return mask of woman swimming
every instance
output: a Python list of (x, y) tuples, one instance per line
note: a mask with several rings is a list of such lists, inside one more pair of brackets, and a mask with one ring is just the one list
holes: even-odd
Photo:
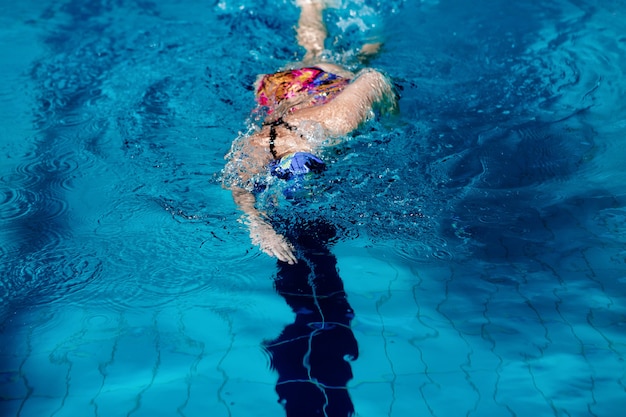
[[(292, 243), (283, 235), (275, 231), (267, 215), (256, 208), (255, 190), (262, 175), (271, 175), (286, 181), (302, 177), (311, 172), (321, 172), (326, 164), (317, 156), (323, 148), (340, 143), (342, 138), (370, 118), (373, 106), (378, 103), (389, 103), (391, 107), (395, 106), (395, 98), (390, 81), (378, 71), (371, 69), (363, 69), (356, 74), (338, 65), (320, 61), (327, 33), (322, 14), (328, 0), (295, 0), (301, 11), (297, 29), (297, 42), (306, 49), (305, 57), (298, 67), (259, 77), (255, 86), (256, 100), (266, 115), (263, 125), (255, 132), (233, 147), (226, 157), (228, 161), (225, 170), (226, 176), (235, 178), (224, 185), (231, 190), (235, 202), (245, 215), (252, 242), (258, 245), (263, 252), (283, 262), (293, 264), (297, 262)], [(361, 55), (365, 57), (375, 54), (378, 49), (378, 44), (366, 44), (361, 49)]]

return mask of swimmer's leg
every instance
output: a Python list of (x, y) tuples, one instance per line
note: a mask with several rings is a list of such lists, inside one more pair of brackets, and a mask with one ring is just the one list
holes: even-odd
[(327, 0), (297, 0), (296, 3), (301, 9), (301, 13), (299, 18), (296, 37), (299, 45), (305, 48), (306, 52), (303, 61), (304, 63), (311, 62), (318, 60), (324, 49), (324, 42), (327, 35), (327, 31), (323, 21), (323, 17), (322, 13), (327, 4)]

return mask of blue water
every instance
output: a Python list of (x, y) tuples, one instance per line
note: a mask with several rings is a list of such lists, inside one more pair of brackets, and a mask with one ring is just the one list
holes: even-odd
[[(401, 98), (399, 114), (371, 121), (326, 155), (329, 164), (308, 204), (279, 209), (285, 215), (335, 231), (330, 251), (320, 249), (320, 263), (306, 266), (328, 268), (328, 281), (316, 281), (315, 273), (289, 275), (252, 245), (229, 193), (220, 186), (222, 166), (232, 141), (250, 127), (255, 75), (276, 70), (301, 56), (293, 35), (298, 12), (290, 0), (27, 1), (0, 3), (0, 277), (0, 415), (5, 416), (279, 416), (296, 406), (298, 415), (347, 415), (352, 406), (357, 416), (621, 416), (626, 405), (626, 156), (626, 2), (579, 0), (530, 1), (394, 0), (343, 0), (327, 13), (329, 58), (354, 68), (356, 49), (365, 41), (384, 41), (382, 53), (369, 64), (391, 76)], [(313, 317), (320, 307), (343, 313), (328, 323)]]

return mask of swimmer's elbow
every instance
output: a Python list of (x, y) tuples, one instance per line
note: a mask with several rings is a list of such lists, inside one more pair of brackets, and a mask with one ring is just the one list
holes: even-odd
[(381, 104), (388, 103), (394, 107), (397, 100), (392, 84), (389, 78), (380, 72), (376, 70), (368, 68), (363, 70), (357, 75), (357, 79), (367, 86), (368, 93), (367, 96), (370, 102), (370, 106), (379, 103)]
[(333, 101), (328, 114), (324, 122), (325, 126), (330, 133), (336, 135), (344, 135), (354, 130), (374, 116), (375, 107), (385, 113), (389, 112), (393, 112), (396, 107), (396, 99), (391, 84), (385, 76), (374, 70), (365, 70), (351, 86), (353, 88), (347, 89)]

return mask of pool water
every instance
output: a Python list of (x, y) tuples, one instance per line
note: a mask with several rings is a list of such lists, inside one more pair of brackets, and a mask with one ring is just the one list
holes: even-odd
[(355, 52), (363, 42), (382, 41), (384, 49), (369, 64), (391, 76), (400, 97), (398, 114), (377, 117), (324, 155), (329, 167), (316, 181), (307, 204), (284, 203), (276, 210), (305, 237), (328, 235), (296, 269), (279, 265), (252, 245), (229, 192), (221, 188), (221, 170), (232, 141), (250, 128), (255, 75), (276, 70), (302, 57), (292, 31), (299, 13), (291, 0), (27, 1), (0, 4), (0, 50), (2, 54), (0, 97), (0, 410), (1, 416), (348, 416), (621, 416), (626, 405), (626, 150), (626, 2), (622, 0), (485, 1), (437, 0), (338, 0), (327, 12), (329, 59), (357, 69)]

